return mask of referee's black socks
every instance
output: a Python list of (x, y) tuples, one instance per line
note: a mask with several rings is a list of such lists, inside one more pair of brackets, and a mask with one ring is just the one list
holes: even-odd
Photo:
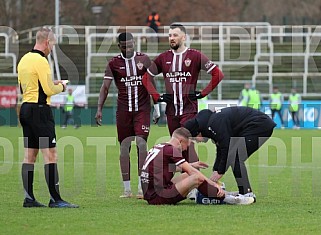
[(24, 163), (22, 165), (22, 172), (21, 170), (23, 186), (25, 194), (25, 198), (32, 199), (30, 200), (35, 200), (35, 198), (33, 192), (34, 171), (34, 164)]
[(45, 171), (45, 176), (48, 187), (50, 193), (51, 199), (53, 199), (55, 201), (62, 200), (60, 195), (59, 188), (59, 177), (58, 173), (57, 164), (55, 163), (49, 163), (51, 164), (46, 164), (44, 165)]

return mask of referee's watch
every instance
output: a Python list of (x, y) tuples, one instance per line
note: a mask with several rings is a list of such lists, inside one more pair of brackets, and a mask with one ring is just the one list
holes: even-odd
[(66, 89), (66, 85), (62, 83), (61, 84), (63, 88), (62, 92), (64, 92)]

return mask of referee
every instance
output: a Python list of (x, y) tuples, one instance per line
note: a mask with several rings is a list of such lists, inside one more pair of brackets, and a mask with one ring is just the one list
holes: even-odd
[(40, 149), (44, 157), (45, 164), (44, 167), (46, 180), (51, 198), (49, 202), (49, 207), (60, 208), (76, 208), (79, 206), (66, 202), (61, 198), (59, 190), (59, 181), (57, 165), (56, 137), (55, 130), (55, 124), (52, 112), (50, 106), (50, 97), (66, 90), (66, 84), (62, 81), (52, 81), (52, 77), (49, 64), (46, 58), (50, 53), (55, 43), (55, 38), (54, 34), (50, 29), (43, 27), (36, 33), (36, 43), (33, 49), (22, 57), (18, 65), (18, 81), (22, 97), (22, 104), (20, 112), (20, 119), (23, 130), (25, 152), (22, 167), (22, 178), (25, 194), (25, 198), (23, 203), (23, 207), (46, 207), (35, 199), (33, 192), (34, 164)]

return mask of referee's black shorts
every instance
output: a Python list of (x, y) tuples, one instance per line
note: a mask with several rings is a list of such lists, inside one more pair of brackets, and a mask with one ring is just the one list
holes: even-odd
[(53, 116), (52, 111), (49, 105), (33, 103), (23, 103), (21, 107), (20, 114), (20, 119), (21, 125), (23, 129), (24, 141), (24, 148), (42, 149), (47, 148), (52, 148), (56, 147), (56, 143), (55, 124)]

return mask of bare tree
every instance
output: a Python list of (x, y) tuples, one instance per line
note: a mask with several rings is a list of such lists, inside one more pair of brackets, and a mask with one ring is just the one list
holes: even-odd
[[(257, 0), (253, 1), (247, 0), (213, 0), (209, 1), (201, 0), (161, 0), (65, 0), (60, 0), (60, 20), (61, 24), (77, 25), (91, 25), (95, 24), (104, 25), (146, 25), (147, 16), (153, 11), (158, 12), (161, 18), (161, 23), (166, 26), (175, 21), (200, 22), (212, 21), (213, 22), (237, 22), (241, 21), (246, 22), (261, 21), (266, 20), (272, 24), (301, 24), (305, 23), (314, 24), (319, 24), (321, 21), (320, 10), (321, 12), (321, 2), (313, 0)], [(55, 1), (33, 0), (0, 0), (0, 24), (19, 30), (44, 25), (50, 25), (54, 24), (55, 16)]]
[(16, 27), (19, 22), (19, 12), (18, 12), (20, 0), (15, 1), (7, 0), (0, 0), (0, 7), (1, 11), (0, 18), (0, 25), (3, 25), (8, 26), (12, 28)]
[(90, 10), (88, 7), (89, 3), (85, 0), (77, 0), (79, 1), (71, 0), (64, 0), (59, 4), (61, 5), (60, 10), (60, 22), (61, 24), (74, 25), (86, 25), (92, 23), (92, 18), (91, 20), (92, 15)]
[(320, 6), (321, 6), (320, 2), (312, 0), (282, 0), (284, 1), (276, 0), (268, 0), (270, 1), (262, 0), (250, 1), (244, 0), (249, 3), (243, 8), (241, 13), (243, 21), (261, 21), (265, 19), (272, 24), (276, 24), (280, 25), (285, 24), (304, 24), (303, 20), (304, 18), (311, 22), (313, 21), (320, 22)]
[(55, 18), (55, 1), (32, 0), (24, 0), (22, 3), (20, 16), (21, 18), (21, 28), (23, 29), (35, 27), (45, 25), (52, 25), (56, 22), (54, 22)]
[(146, 21), (147, 15), (149, 14), (146, 3), (144, 5), (145, 0), (138, 0), (134, 1), (130, 0), (123, 0), (117, 2), (119, 3), (112, 6), (110, 22), (111, 25), (144, 25)]

